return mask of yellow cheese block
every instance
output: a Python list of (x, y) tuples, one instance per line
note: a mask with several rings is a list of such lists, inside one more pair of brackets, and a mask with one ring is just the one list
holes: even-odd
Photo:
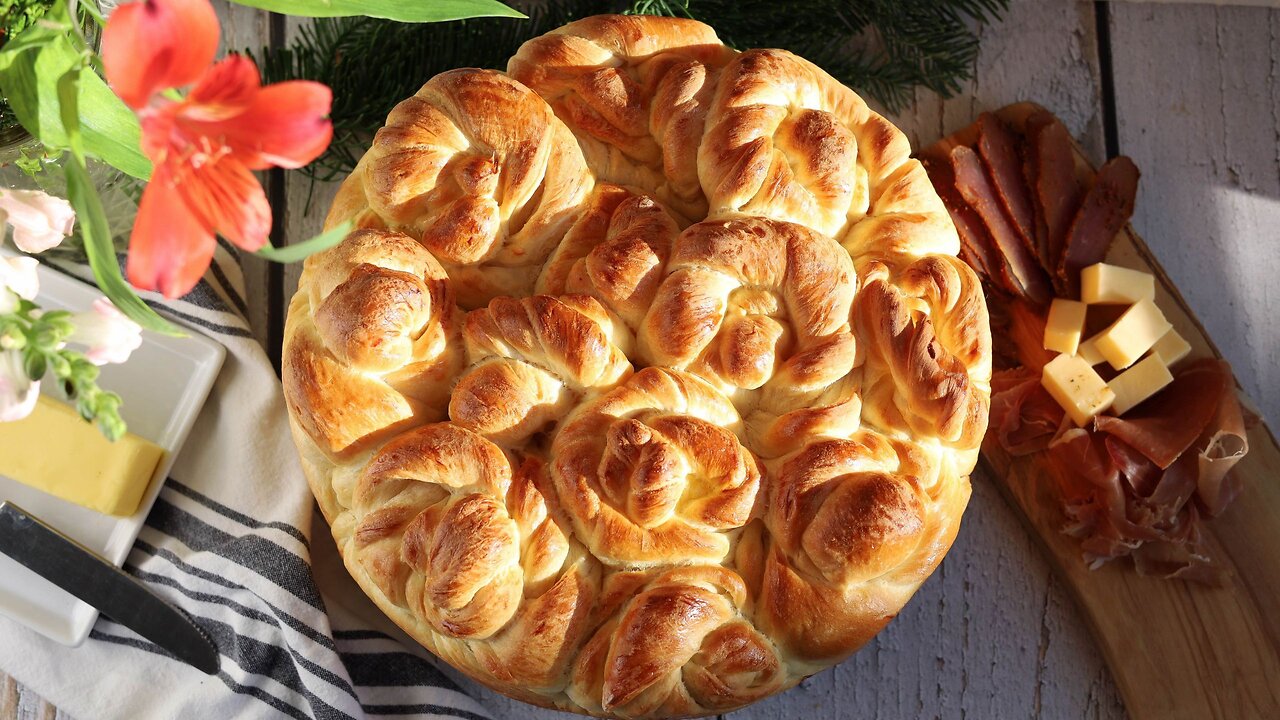
[(1088, 304), (1131, 304), (1144, 300), (1154, 300), (1155, 294), (1154, 277), (1148, 273), (1103, 263), (1098, 263), (1085, 268), (1081, 272), (1081, 300)]
[(1085, 323), (1087, 306), (1083, 303), (1061, 298), (1054, 298), (1049, 310), (1043, 342), (1044, 349), (1072, 355), (1076, 355)]
[(1123, 370), (1140, 358), (1160, 339), (1171, 329), (1171, 325), (1152, 300), (1142, 300), (1132, 305), (1115, 323), (1095, 336), (1095, 345), (1100, 354), (1117, 370)]
[(1104, 362), (1106, 360), (1096, 348), (1096, 336), (1080, 342), (1075, 354), (1086, 362), (1091, 366), (1095, 366)]
[(1078, 426), (1083, 426), (1093, 417), (1109, 408), (1115, 400), (1115, 394), (1086, 361), (1077, 356), (1060, 354), (1043, 367), (1042, 384), (1053, 398), (1058, 402)]
[(1111, 408), (1117, 416), (1122, 415), (1147, 399), (1172, 382), (1173, 378), (1167, 367), (1160, 356), (1153, 353), (1111, 380), (1107, 385), (1116, 395)]
[(1171, 329), (1159, 339), (1151, 349), (1152, 353), (1158, 355), (1166, 366), (1171, 366), (1188, 355), (1191, 349), (1189, 343), (1175, 330)]
[(96, 426), (83, 420), (74, 409), (66, 404), (41, 396), (32, 414), (23, 420), (0, 423), (0, 474), (66, 500), (109, 515), (128, 516), (136, 511), (164, 452), (160, 447), (131, 433), (112, 443), (102, 436)]

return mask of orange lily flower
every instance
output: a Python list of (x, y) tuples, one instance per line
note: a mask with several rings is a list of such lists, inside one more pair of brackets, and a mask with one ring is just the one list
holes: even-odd
[[(264, 190), (252, 171), (273, 167), (298, 168), (312, 161), (327, 148), (333, 134), (330, 121), (331, 91), (323, 84), (295, 80), (262, 86), (257, 66), (248, 58), (234, 54), (213, 63), (220, 33), (217, 18), (208, 0), (143, 0), (118, 7), (108, 20), (102, 39), (102, 61), (111, 88), (138, 113), (143, 134), (142, 149), (154, 164), (153, 175), (142, 196), (130, 241), (127, 264), (128, 280), (139, 289), (158, 290), (171, 299), (189, 292), (210, 265), (217, 233), (244, 250), (255, 251), (266, 243), (272, 227), (271, 211)], [(177, 100), (163, 91), (191, 85), (188, 95)]]

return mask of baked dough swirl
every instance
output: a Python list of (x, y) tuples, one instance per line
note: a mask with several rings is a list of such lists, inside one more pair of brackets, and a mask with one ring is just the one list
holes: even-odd
[(852, 654), (891, 620), (946, 554), (958, 530), (989, 402), (990, 340), (982, 288), (956, 254), (959, 244), (949, 218), (900, 132), (816, 66), (783, 50), (733, 51), (693, 20), (600, 15), (526, 42), (505, 72), (463, 69), (438, 75), (396, 108), (334, 200), (327, 224), (352, 220), (358, 228), (337, 246), (307, 259), (286, 323), (282, 382), (304, 469), (353, 578), (392, 619), (431, 651), (477, 680), (531, 703), (600, 716), (657, 719), (724, 713), (780, 691)]

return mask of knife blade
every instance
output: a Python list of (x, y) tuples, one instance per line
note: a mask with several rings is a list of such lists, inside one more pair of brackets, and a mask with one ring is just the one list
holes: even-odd
[(115, 621), (170, 652), (181, 660), (211, 676), (219, 671), (219, 654), (216, 646), (205, 631), (185, 613), (161, 598), (136, 579), (12, 503), (0, 501), (0, 551), (74, 596), (94, 607)]

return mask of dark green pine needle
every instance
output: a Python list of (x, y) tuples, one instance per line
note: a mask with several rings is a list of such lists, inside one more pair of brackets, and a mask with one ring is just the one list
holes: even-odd
[(256, 53), (266, 80), (309, 79), (325, 83), (334, 90), (334, 140), (328, 153), (303, 171), (318, 180), (335, 180), (350, 172), (391, 108), (433, 75), (457, 67), (503, 68), (522, 42), (578, 18), (600, 13), (623, 11), (695, 18), (713, 26), (723, 41), (736, 48), (781, 47), (808, 58), (845, 83), (896, 111), (910, 102), (915, 86), (925, 87), (949, 98), (970, 77), (979, 46), (971, 24), (996, 19), (1007, 6), (1007, 0), (664, 0), (611, 1), (607, 0), (527, 0), (507, 3), (529, 15), (529, 20), (489, 18), (430, 24), (404, 24), (362, 17), (320, 19), (305, 27), (289, 47)]

